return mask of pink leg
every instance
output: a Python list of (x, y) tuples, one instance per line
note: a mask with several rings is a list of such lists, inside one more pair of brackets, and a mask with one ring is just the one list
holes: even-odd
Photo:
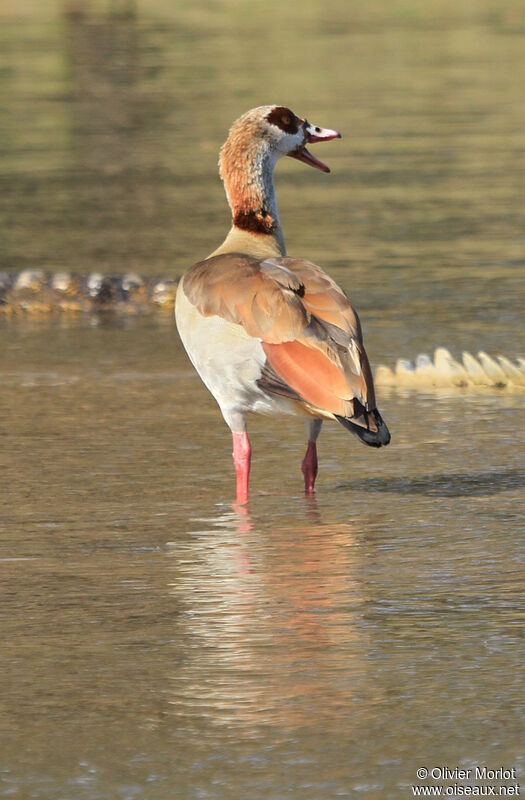
[(239, 433), (232, 432), (233, 444), (233, 459), (236, 472), (236, 503), (246, 503), (248, 499), (248, 492), (249, 478), (251, 459), (251, 447), (247, 432)]
[(301, 468), (304, 476), (305, 488), (305, 492), (308, 496), (314, 494), (315, 488), (314, 490), (315, 481), (318, 471), (318, 465), (316, 443), (310, 439), (307, 449)]

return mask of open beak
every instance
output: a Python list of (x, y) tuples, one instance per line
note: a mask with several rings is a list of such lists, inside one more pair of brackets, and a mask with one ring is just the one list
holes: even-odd
[(329, 167), (310, 153), (306, 148), (306, 143), (314, 143), (332, 140), (332, 139), (341, 138), (341, 134), (337, 131), (312, 125), (305, 120), (304, 126), (305, 136), (305, 143), (289, 154), (288, 155), (301, 161), (326, 173), (330, 173)]

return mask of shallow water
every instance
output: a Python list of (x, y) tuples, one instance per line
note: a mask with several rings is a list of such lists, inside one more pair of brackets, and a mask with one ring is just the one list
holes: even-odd
[(2, 365), (2, 569), (4, 578), (2, 712), (4, 796), (96, 798), (131, 797), (302, 798), (406, 796), (417, 767), (426, 764), (523, 766), (523, 677), (525, 604), (523, 598), (523, 457), (515, 438), (525, 419), (524, 403), (516, 398), (388, 396), (382, 402), (396, 442), (383, 453), (371, 452), (339, 427), (327, 425), (320, 442), (321, 472), (316, 500), (301, 496), (302, 425), (297, 421), (253, 420), (253, 496), (248, 509), (230, 505), (233, 486), (229, 433), (189, 365), (167, 320), (139, 319), (122, 326), (10, 325)]
[[(182, 351), (169, 314), (148, 317), (17, 320), (0, 322), (0, 519), (2, 576), (0, 702), (0, 796), (91, 800), (119, 798), (249, 800), (410, 797), (418, 766), (515, 767), (524, 775), (524, 401), (519, 395), (419, 394), (381, 391), (380, 407), (393, 433), (393, 445), (380, 453), (364, 447), (339, 426), (326, 425), (321, 437), (318, 494), (313, 501), (301, 496), (302, 421), (253, 419), (253, 494), (248, 508), (232, 506), (231, 440), (215, 406)], [(448, 3), (423, 10), (415, 2), (355, 4), (309, 2), (275, 9), (275, 28), (262, 31), (263, 5), (220, 4), (204, 10), (157, 1), (111, 16), (109, 4), (82, 15), (60, 6), (33, 4), (1, 11), (0, 41), (4, 72), (0, 172), (1, 270), (25, 267), (173, 275), (215, 247), (227, 225), (227, 210), (215, 175), (217, 148), (235, 114), (273, 98), (346, 135), (322, 150), (334, 173), (328, 177), (293, 162), (279, 166), (278, 191), (288, 250), (323, 262), (348, 290), (361, 312), (370, 360), (385, 363), (439, 346), (524, 356), (522, 331), (525, 201), (525, 18), (519, 3)]]

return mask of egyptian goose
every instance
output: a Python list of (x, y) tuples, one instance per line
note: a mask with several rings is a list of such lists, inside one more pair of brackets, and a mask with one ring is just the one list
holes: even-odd
[(378, 447), (389, 444), (390, 434), (376, 407), (372, 374), (364, 347), (359, 319), (343, 290), (318, 266), (307, 260), (287, 257), (275, 197), (272, 174), (279, 157), (288, 155), (327, 173), (331, 170), (308, 151), (305, 145), (340, 138), (338, 131), (316, 127), (283, 106), (262, 106), (249, 111), (234, 122), (220, 154), (220, 171), (234, 222), (224, 242), (207, 258), (191, 267), (181, 280), (176, 296), (175, 315), (180, 337), (192, 363), (217, 402), (232, 433), (237, 503), (247, 502), (251, 452), (246, 423), (247, 412), (302, 414), (308, 418), (308, 446), (302, 465), (306, 493), (312, 495), (318, 468), (316, 442), (324, 419), (337, 420), (367, 445)]

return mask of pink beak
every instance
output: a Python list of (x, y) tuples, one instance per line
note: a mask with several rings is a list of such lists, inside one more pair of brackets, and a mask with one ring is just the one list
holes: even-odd
[[(305, 120), (304, 128), (306, 135), (306, 142), (310, 143), (314, 143), (332, 140), (332, 139), (341, 138), (341, 134), (337, 131), (312, 125)], [(326, 173), (330, 173), (329, 167), (310, 153), (304, 144), (288, 155), (314, 167)]]

